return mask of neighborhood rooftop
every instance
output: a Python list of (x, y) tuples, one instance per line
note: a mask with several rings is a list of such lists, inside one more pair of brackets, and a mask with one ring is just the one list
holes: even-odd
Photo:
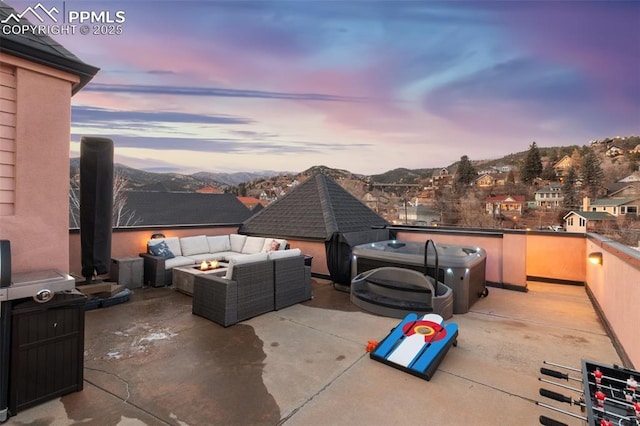
[(320, 173), (309, 178), (304, 182), (296, 187), (284, 197), (271, 204), (246, 221), (240, 228), (241, 233), (256, 235), (279, 235), (286, 238), (290, 237), (327, 240), (335, 233), (340, 232), (344, 233), (368, 230), (374, 227), (383, 227), (388, 223), (329, 177)]

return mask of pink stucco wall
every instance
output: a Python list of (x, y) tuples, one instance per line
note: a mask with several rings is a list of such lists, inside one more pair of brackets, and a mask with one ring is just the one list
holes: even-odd
[(15, 213), (10, 216), (0, 216), (0, 238), (10, 240), (12, 251), (12, 268), (14, 272), (48, 269), (56, 269), (68, 273), (69, 260), (68, 205), (69, 170), (70, 112), (72, 83), (78, 80), (75, 76), (32, 64), (3, 54), (2, 62), (16, 67), (17, 98), (16, 119)]
[[(206, 235), (210, 236), (219, 235), (224, 235), (237, 232), (238, 227), (211, 227), (209, 228), (192, 228), (174, 229), (166, 230), (162, 229), (154, 230), (137, 230), (115, 231), (112, 236), (112, 241), (111, 248), (112, 258), (119, 258), (136, 257), (141, 253), (145, 252), (147, 242), (152, 234), (157, 233), (162, 233), (167, 237), (183, 237), (201, 235)], [(80, 234), (76, 232), (68, 235), (69, 247), (69, 272), (77, 276), (81, 276), (81, 249)]]
[(584, 251), (586, 241), (583, 234), (562, 233), (558, 235), (552, 234), (533, 234), (527, 236), (527, 260), (526, 269), (529, 276), (550, 278), (562, 280), (581, 282), (585, 282), (585, 272), (586, 265), (585, 258), (581, 255)]
[[(473, 236), (466, 234), (450, 234), (431, 232), (406, 232), (402, 231), (397, 234), (397, 239), (409, 241), (418, 241), (423, 242), (430, 238), (437, 244), (449, 244), (470, 247), (481, 247), (487, 252), (486, 267), (486, 280), (495, 283), (503, 284), (503, 243), (502, 238), (487, 236), (482, 234), (478, 234)], [(518, 283), (514, 282), (508, 284), (526, 286), (525, 282)]]
[(640, 327), (638, 323), (638, 307), (640, 299), (640, 253), (636, 254), (629, 248), (619, 249), (622, 245), (607, 243), (603, 243), (602, 239), (589, 237), (581, 254), (582, 259), (587, 259), (588, 254), (594, 252), (600, 252), (604, 255), (602, 265), (585, 262), (586, 274), (586, 285), (595, 299), (598, 306), (604, 314), (606, 320), (626, 354), (637, 369), (640, 365)]

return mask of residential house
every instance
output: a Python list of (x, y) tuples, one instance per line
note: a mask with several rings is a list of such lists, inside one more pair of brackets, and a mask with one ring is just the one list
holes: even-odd
[(494, 196), (486, 197), (484, 201), (485, 203), (485, 210), (487, 214), (491, 214), (495, 216), (505, 215), (507, 216), (520, 215), (524, 212), (525, 199), (524, 195), (508, 195), (506, 196)]
[(640, 196), (625, 198), (608, 198), (593, 200), (593, 201), (586, 197), (584, 198), (582, 210), (586, 212), (602, 212), (607, 213), (615, 217), (626, 215), (632, 215), (637, 216), (640, 209)]
[(535, 206), (538, 208), (543, 208), (548, 209), (562, 207), (564, 199), (564, 194), (562, 190), (562, 185), (557, 183), (553, 183), (549, 185), (542, 188), (535, 192)]
[(437, 189), (444, 187), (453, 185), (454, 177), (455, 173), (451, 171), (447, 168), (442, 168), (433, 172), (432, 179), (432, 186)]
[(639, 154), (640, 152), (640, 143), (633, 148), (633, 149), (628, 152), (631, 154)]
[(210, 186), (205, 186), (195, 191), (198, 193), (205, 193), (212, 194), (223, 193), (223, 191), (218, 188), (217, 188)]
[(605, 228), (609, 224), (614, 223), (616, 219), (615, 216), (605, 212), (585, 211), (571, 211), (563, 217), (564, 223), (564, 227), (567, 232), (576, 232), (580, 233), (593, 232), (598, 232)]
[(267, 203), (255, 197), (243, 196), (238, 196), (237, 199), (246, 207), (250, 210), (254, 210), (256, 206), (260, 205), (264, 207), (268, 204)]
[(629, 182), (624, 182), (620, 181), (613, 184), (607, 185), (607, 196), (614, 198), (626, 198), (638, 196), (640, 197), (640, 181), (636, 182), (631, 181)]
[(486, 189), (505, 185), (507, 179), (508, 173), (500, 172), (499, 173), (489, 174), (485, 174), (476, 179), (474, 183), (477, 187)]
[(624, 150), (621, 148), (614, 145), (610, 145), (605, 152), (606, 157), (611, 157), (611, 158), (619, 156), (624, 154)]
[(496, 180), (497, 180), (494, 174), (484, 173), (476, 179), (474, 183), (476, 187), (483, 188), (491, 188), (495, 186), (496, 184)]
[(558, 161), (553, 165), (554, 170), (556, 176), (560, 182), (563, 182), (564, 178), (567, 174), (569, 169), (575, 166), (573, 158), (569, 155), (565, 155)]
[(618, 180), (618, 182), (640, 182), (640, 171), (635, 171), (630, 175), (622, 179)]
[(415, 225), (430, 225), (439, 222), (441, 219), (441, 213), (425, 205), (417, 204), (419, 205), (412, 205), (408, 204), (398, 209), (400, 223)]

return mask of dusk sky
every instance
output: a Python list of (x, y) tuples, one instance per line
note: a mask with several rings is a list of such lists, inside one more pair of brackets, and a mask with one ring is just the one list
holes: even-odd
[[(270, 170), (298, 172), (315, 165), (346, 169), (355, 173), (376, 174), (400, 167), (421, 168), (447, 166), (466, 154), (473, 160), (489, 159), (526, 150), (533, 140), (540, 146), (584, 145), (604, 137), (640, 135), (640, 1), (479, 1), (467, 2), (377, 1), (133, 1), (87, 2), (41, 0), (41, 4), (70, 10), (125, 11), (122, 35), (70, 35), (53, 37), (82, 60), (101, 69), (92, 82), (72, 98), (71, 156), (78, 156), (81, 135), (99, 135), (114, 139), (117, 162), (147, 170), (191, 173), (199, 171), (222, 172)], [(7, 1), (18, 11), (38, 2)]]

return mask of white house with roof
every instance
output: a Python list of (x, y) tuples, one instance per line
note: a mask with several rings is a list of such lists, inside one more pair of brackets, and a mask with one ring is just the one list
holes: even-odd
[(557, 183), (553, 183), (549, 185), (542, 188), (535, 192), (535, 203), (536, 207), (541, 208), (557, 208), (563, 205), (564, 198), (564, 194), (562, 190), (562, 185)]
[(567, 232), (575, 232), (579, 233), (594, 232), (612, 222), (616, 220), (616, 217), (608, 213), (604, 212), (580, 211), (571, 211), (563, 217), (564, 223), (564, 227)]

